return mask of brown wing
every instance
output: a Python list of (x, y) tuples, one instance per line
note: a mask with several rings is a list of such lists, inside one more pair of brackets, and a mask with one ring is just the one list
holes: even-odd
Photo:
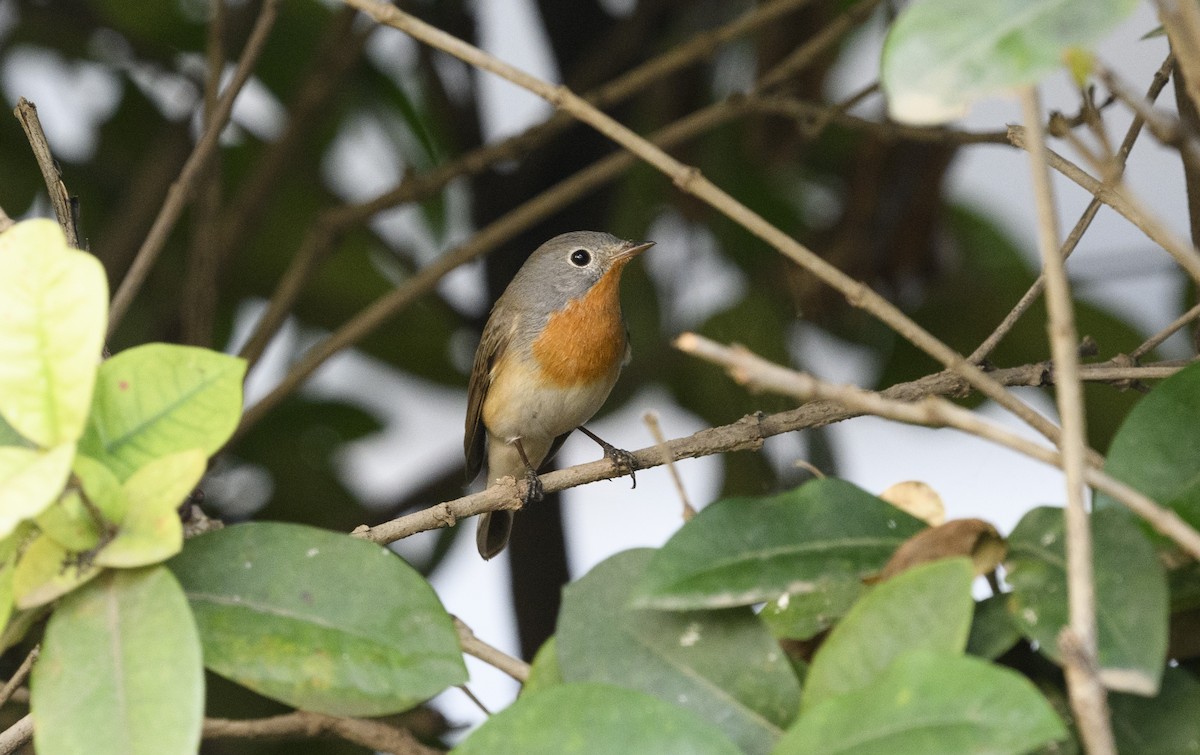
[(502, 354), (506, 339), (504, 329), (497, 326), (498, 318), (494, 310), (485, 327), (476, 353), (468, 389), (468, 401), (465, 426), (464, 445), (467, 482), (473, 481), (477, 477), (482, 467), (486, 445), (486, 430), (483, 424), (482, 409), (490, 384), (492, 367)]

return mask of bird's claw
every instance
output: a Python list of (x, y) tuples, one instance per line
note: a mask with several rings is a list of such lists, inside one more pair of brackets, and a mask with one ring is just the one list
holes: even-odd
[(544, 498), (544, 492), (543, 485), (536, 471), (532, 469), (528, 469), (526, 473), (525, 478), (527, 485), (523, 500), (524, 505), (540, 501)]
[(622, 475), (627, 474), (631, 477), (632, 484), (631, 488), (636, 488), (636, 477), (635, 472), (638, 467), (636, 459), (632, 453), (623, 449), (618, 448), (609, 444), (604, 444), (604, 457), (610, 460)]

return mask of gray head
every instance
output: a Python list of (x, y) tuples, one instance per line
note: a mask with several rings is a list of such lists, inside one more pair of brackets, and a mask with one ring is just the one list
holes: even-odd
[(505, 298), (526, 308), (534, 308), (547, 314), (560, 309), (568, 302), (583, 295), (610, 271), (619, 274), (621, 268), (636, 255), (652, 246), (654, 242), (636, 242), (626, 241), (604, 232), (578, 231), (559, 235), (542, 244), (523, 265), (506, 291)]

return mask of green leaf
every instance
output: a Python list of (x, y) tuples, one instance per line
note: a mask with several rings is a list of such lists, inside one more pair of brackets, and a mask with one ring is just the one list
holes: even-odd
[(1012, 648), (1021, 638), (1021, 634), (1008, 611), (1007, 604), (1008, 596), (1004, 594), (989, 597), (976, 603), (966, 650), (971, 655), (991, 660), (999, 657)]
[(195, 449), (163, 457), (150, 462), (138, 470), (121, 486), (127, 509), (118, 526), (115, 537), (97, 553), (94, 560), (97, 565), (126, 568), (147, 565), (165, 560), (179, 552), (183, 544), (183, 531), (178, 509), (202, 478), (206, 468), (206, 456), (201, 450)]
[(529, 675), (522, 687), (520, 695), (526, 695), (556, 685), (564, 683), (559, 664), (556, 638), (553, 634), (543, 644), (536, 653), (531, 665)]
[(199, 747), (204, 701), (204, 685), (200, 643), (189, 608), (178, 583), (164, 567), (139, 570), (108, 571), (99, 579), (67, 597), (51, 617), (31, 682), (31, 710), (36, 721), (34, 743), (40, 755), (87, 753), (91, 755), (160, 755), (195, 753)]
[(638, 549), (615, 554), (565, 589), (556, 631), (561, 677), (568, 682), (601, 682), (639, 690), (693, 711), (705, 720), (717, 722), (726, 735), (749, 753), (766, 753), (799, 707), (799, 686), (787, 660), (761, 621), (747, 608), (714, 611), (672, 612), (629, 608), (630, 591), (652, 558), (650, 549)]
[(455, 754), (464, 755), (519, 752), (523, 755), (609, 755), (613, 753), (642, 753), (658, 755), (737, 755), (740, 751), (716, 726), (690, 712), (640, 692), (602, 684), (578, 683), (554, 686), (522, 697), (508, 708), (493, 715), (454, 750)]
[(1169, 668), (1164, 671), (1160, 692), (1153, 698), (1117, 693), (1109, 696), (1113, 728), (1119, 752), (1143, 755), (1169, 755), (1200, 752), (1200, 681), (1182, 668)]
[[(1167, 648), (1168, 614), (1168, 593), (1164, 572), (1149, 541), (1125, 510), (1103, 509), (1091, 514), (1097, 606), (1098, 652), (1101, 680), (1111, 689), (1151, 696), (1157, 691)], [(1042, 507), (1028, 511), (1010, 535), (1006, 579), (1012, 588), (1007, 606), (1018, 628), (1048, 657), (1059, 663), (1058, 635), (1067, 622), (1067, 590), (1062, 509)]]
[(0, 412), (15, 431), (42, 447), (75, 442), (81, 436), (89, 408), (107, 322), (107, 283), (102, 265), (92, 255), (68, 248), (63, 233), (52, 220), (36, 219), (19, 223), (0, 235), (0, 321), (5, 325), (0, 331)]
[[(1200, 526), (1200, 433), (1195, 432), (1200, 423), (1200, 364), (1192, 364), (1163, 381), (1133, 407), (1112, 441), (1105, 467), (1108, 473), (1174, 510), (1194, 527)], [(1098, 493), (1095, 500), (1097, 508), (1123, 508), (1121, 504), (1105, 494)], [(1166, 537), (1155, 532), (1152, 536), (1160, 543), (1167, 544)]]
[(376, 716), (402, 711), (467, 678), (453, 624), (428, 583), (392, 552), (365, 541), (309, 527), (277, 523), (248, 523), (211, 532), (189, 540), (182, 553), (169, 562), (189, 597), (200, 631), (208, 668), (259, 693), (297, 707), (333, 715)]
[(1075, 0), (992, 0), (984, 4), (969, 0), (914, 0), (898, 15), (885, 41), (881, 63), (881, 82), (888, 98), (889, 113), (894, 120), (917, 124), (937, 124), (963, 116), (975, 100), (1034, 83), (1062, 66), (1070, 48), (1092, 46), (1136, 7), (1136, 0), (1092, 0), (1080, 3)]
[(67, 443), (45, 451), (18, 447), (0, 447), (0, 538), (7, 536), (23, 521), (37, 516), (59, 497), (68, 478), (75, 449), (73, 443)]
[(242, 382), (246, 368), (245, 360), (200, 348), (165, 344), (148, 344), (121, 352), (101, 365), (90, 420), (79, 449), (110, 467), (122, 481), (151, 460), (197, 447), (210, 456), (226, 442), (236, 428), (242, 409)]
[(790, 491), (769, 497), (724, 499), (705, 508), (656, 552), (634, 596), (634, 605), (672, 610), (748, 605), (781, 596), (823, 589), (830, 579), (861, 578), (878, 571), (899, 545), (926, 525), (922, 522), (841, 479), (814, 480)]
[(1024, 753), (1067, 736), (1066, 728), (1048, 703), (1028, 679), (1015, 672), (972, 657), (948, 655), (922, 650), (904, 653), (870, 686), (828, 699), (802, 714), (773, 752), (777, 755), (820, 755), (840, 753), (859, 755), (891, 755), (895, 753)]
[(845, 614), (867, 589), (860, 579), (843, 576), (835, 576), (830, 578), (818, 580), (813, 591), (784, 595), (765, 605), (760, 615), (776, 637), (799, 640), (809, 639), (830, 627)]
[(17, 562), (13, 578), (13, 587), (16, 607), (26, 609), (45, 605), (97, 577), (102, 572), (95, 564), (84, 561), (45, 534), (36, 537), (24, 550)]
[(966, 645), (974, 604), (971, 593), (974, 571), (969, 559), (955, 558), (935, 562), (910, 569), (877, 586), (856, 604), (833, 630), (814, 657), (805, 681), (802, 711), (807, 711), (829, 698), (871, 686), (897, 657), (908, 651), (919, 649), (961, 654)]

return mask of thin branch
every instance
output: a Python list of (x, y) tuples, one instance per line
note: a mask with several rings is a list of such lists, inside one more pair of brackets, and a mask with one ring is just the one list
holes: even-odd
[(1134, 92), (1131, 87), (1113, 71), (1106, 67), (1099, 67), (1098, 72), (1100, 78), (1114, 95), (1131, 109), (1144, 123), (1157, 140), (1166, 145), (1175, 147), (1193, 170), (1200, 169), (1200, 139), (1184, 129), (1178, 117), (1166, 111), (1154, 107), (1152, 102)]
[(77, 225), (76, 206), (61, 178), (61, 174), (52, 154), (34, 104), (21, 96), (13, 112), (25, 133), (36, 161), (44, 180), (52, 207), (69, 245), (75, 248), (82, 248)]
[(1064, 656), (1069, 699), (1079, 725), (1078, 730), (1089, 753), (1116, 754), (1106, 693), (1097, 670), (1097, 628), (1095, 587), (1090, 519), (1085, 498), (1086, 438), (1085, 410), (1077, 347), (1078, 339), (1069, 284), (1059, 247), (1056, 208), (1046, 154), (1045, 136), (1041, 124), (1041, 106), (1036, 88), (1029, 86), (1022, 91), (1021, 104), (1027, 131), (1038, 220), (1037, 235), (1046, 286), (1049, 340), (1056, 373), (1056, 396), (1063, 434), (1060, 446), (1066, 485), (1065, 519), (1069, 622), (1064, 634), (1079, 653)]
[(1200, 317), (1200, 304), (1197, 304), (1160, 331), (1149, 338), (1128, 355), (1136, 361), (1160, 345), (1168, 338), (1179, 330)]
[[(215, 229), (220, 228), (221, 204), (221, 169), (220, 152), (216, 151), (198, 179), (197, 195), (180, 304), (180, 315), (183, 343), (207, 347), (211, 346), (218, 294), (218, 250)], [(207, 69), (204, 91), (202, 124), (205, 130), (213, 128), (225, 62), (224, 39), (226, 20), (226, 0), (211, 0), (211, 17), (207, 34)]]
[(115, 331), (152, 268), (217, 148), (220, 135), (232, 112), (235, 99), (252, 73), (276, 19), (280, 0), (263, 0), (262, 6), (230, 82), (220, 99), (207, 127), (182, 169), (178, 178), (171, 185), (161, 209), (127, 273), (113, 296), (109, 317), (109, 336)]
[[(1038, 277), (1014, 307), (988, 337), (966, 358), (976, 365), (986, 359), (1040, 296), (1044, 287), (1044, 277), (1039, 273)], [(1097, 197), (1093, 196), (1063, 244), (1060, 253), (1064, 260), (1072, 253), (1093, 221), (1102, 203)], [(1129, 155), (1143, 128), (1143, 119), (1135, 115), (1114, 157), (1113, 168), (1114, 178), (1122, 174)], [(1155, 74), (1146, 94), (1146, 101), (1154, 102), (1168, 82), (1174, 63), (1174, 56), (1168, 55)]]
[[(443, 189), (456, 178), (481, 172), (497, 162), (518, 158), (557, 135), (575, 122), (566, 113), (556, 113), (547, 120), (503, 141), (481, 146), (449, 162), (419, 174), (407, 174), (398, 186), (367, 201), (330, 208), (322, 213), (310, 229), (272, 296), (240, 355), (254, 364), (284, 322), (310, 277), (345, 232), (384, 210), (429, 196)], [(586, 98), (600, 109), (616, 105), (655, 82), (714, 54), (720, 46), (778, 20), (813, 0), (777, 0), (757, 6), (724, 26), (697, 34), (686, 42), (639, 66), (588, 94)]]
[(422, 744), (408, 731), (377, 720), (333, 716), (305, 711), (296, 711), (291, 713), (260, 719), (238, 720), (206, 718), (203, 725), (203, 738), (208, 739), (309, 739), (324, 735), (332, 735), (370, 749), (396, 755), (440, 755), (442, 751)]
[(828, 122), (886, 140), (901, 140), (925, 143), (958, 145), (987, 144), (1008, 145), (1008, 131), (965, 131), (942, 127), (919, 127), (888, 121), (875, 121), (846, 113), (841, 108), (821, 103), (811, 102), (788, 96), (747, 95), (747, 106), (757, 112), (775, 115), (795, 121), (806, 137), (813, 126), (822, 128)]
[(815, 62), (819, 57), (836, 44), (852, 29), (860, 24), (872, 13), (879, 4), (880, 0), (861, 0), (830, 22), (759, 79), (756, 88), (761, 91), (774, 88), (788, 82)]
[(27, 714), (0, 733), (0, 755), (10, 755), (31, 741), (33, 736), (33, 721), (32, 714)]
[(344, 0), (348, 4), (363, 11), (379, 22), (400, 29), (416, 39), (461, 59), (474, 67), (493, 73), (539, 96), (600, 132), (671, 178), (678, 189), (703, 201), (775, 248), (844, 296), (849, 303), (868, 312), (947, 367), (959, 373), (979, 391), (1013, 413), (1046, 437), (1056, 441), (1060, 435), (1059, 428), (1009, 392), (906, 315), (897, 307), (862, 283), (853, 279), (703, 177), (697, 168), (685, 165), (610, 117), (599, 111), (565, 87), (551, 85), (393, 7), (370, 0)]
[[(834, 385), (773, 363), (740, 346), (725, 346), (693, 333), (685, 333), (676, 339), (675, 345), (686, 353), (724, 367), (735, 381), (751, 388), (789, 396), (808, 402), (805, 406), (836, 404), (850, 416), (876, 416), (908, 424), (956, 429), (1008, 448), (1031, 458), (1061, 469), (1063, 456), (1056, 451), (1034, 442), (947, 400), (928, 393), (906, 390), (902, 398), (892, 389), (879, 393), (848, 385)], [(1200, 534), (1171, 509), (1164, 508), (1143, 494), (1095, 467), (1088, 467), (1084, 474), (1088, 485), (1113, 497), (1195, 558), (1200, 556)]]
[(453, 617), (454, 624), (458, 635), (460, 646), (465, 653), (489, 664), (503, 672), (515, 680), (523, 684), (528, 680), (530, 672), (530, 664), (518, 658), (512, 656), (485, 642), (477, 637), (471, 628), (457, 617)]
[[(732, 423), (711, 428), (665, 443), (674, 460), (761, 449), (764, 439), (789, 432), (826, 426), (864, 414), (831, 401), (814, 401), (794, 409), (770, 415), (752, 414)], [(453, 526), (461, 519), (489, 511), (521, 509), (526, 482), (506, 478), (479, 492), (455, 499), (370, 527), (360, 526), (352, 534), (379, 544), (388, 544), (423, 531)], [(1088, 481), (1123, 503), (1200, 560), (1200, 535), (1170, 510), (1163, 510), (1140, 493), (1116, 493), (1114, 486), (1102, 487), (1090, 469)], [(896, 384), (878, 394), (881, 398), (909, 403), (928, 396), (966, 396), (971, 388), (960, 374), (941, 372), (911, 382)], [(547, 494), (622, 475), (623, 471), (606, 458), (540, 475), (543, 488)], [(1053, 384), (1053, 374), (1047, 362), (991, 371), (992, 378), (1007, 386), (1043, 387)], [(658, 444), (633, 452), (636, 471), (663, 465), (665, 459)], [(1148, 378), (1142, 370), (1156, 369), (1156, 376), (1166, 377), (1193, 362), (1182, 362), (1165, 369), (1157, 367), (1123, 367), (1117, 380)], [(1082, 379), (1091, 380), (1093, 373), (1105, 372), (1102, 382), (1111, 382), (1111, 365), (1082, 366)]]
[[(1047, 159), (1050, 166), (1126, 218), (1149, 238), (1169, 253), (1194, 280), (1200, 281), (1200, 253), (1189, 243), (1177, 235), (1147, 208), (1120, 185), (1107, 185), (1092, 176), (1075, 164), (1052, 150), (1047, 150)], [(1010, 126), (1009, 139), (1013, 145), (1023, 149), (1028, 148), (1026, 131), (1022, 126)]]
[(0, 707), (6, 704), (15, 692), (25, 680), (40, 654), (40, 644), (31, 649), (14, 674), (0, 688)]
[(656, 412), (647, 412), (643, 415), (643, 419), (662, 454), (666, 467), (682, 503), (682, 517), (685, 522), (690, 521), (697, 513), (690, 501), (682, 480), (675, 465), (675, 461), (667, 445), (667, 441), (661, 427)]

